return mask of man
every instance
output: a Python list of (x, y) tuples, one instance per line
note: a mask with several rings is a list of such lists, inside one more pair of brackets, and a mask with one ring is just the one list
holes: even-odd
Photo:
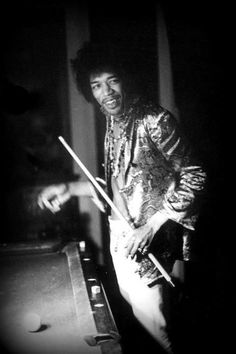
[[(104, 148), (106, 192), (124, 217), (133, 228), (128, 227), (124, 221), (119, 219), (112, 209), (105, 205), (110, 229), (110, 250), (121, 294), (131, 304), (134, 315), (146, 329), (168, 353), (172, 353), (173, 349), (168, 333), (168, 324), (163, 309), (163, 286), (166, 281), (147, 255), (147, 250), (153, 253), (167, 272), (171, 272), (176, 259), (190, 259), (189, 235), (195, 226), (201, 197), (205, 186), (206, 174), (201, 166), (192, 155), (191, 150), (173, 116), (165, 109), (131, 92), (134, 80), (129, 80), (121, 59), (112, 49), (87, 42), (78, 52), (72, 63), (78, 89), (88, 101), (98, 103), (106, 118), (106, 132)], [(104, 210), (102, 201), (89, 183), (79, 182), (51, 186), (43, 190), (39, 198), (39, 204), (42, 208), (46, 206), (53, 212), (60, 210), (60, 206), (73, 195), (86, 195), (91, 196), (100, 209)]]

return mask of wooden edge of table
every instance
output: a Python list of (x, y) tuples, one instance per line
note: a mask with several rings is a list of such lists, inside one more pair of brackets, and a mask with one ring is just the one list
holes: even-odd
[[(107, 297), (103, 285), (97, 276), (93, 262), (86, 248), (82, 251), (79, 250), (79, 242), (70, 242), (63, 249), (67, 256), (73, 291), (76, 311), (79, 320), (83, 315), (84, 317), (86, 311), (92, 311), (95, 322), (87, 324), (83, 329), (84, 333), (84, 336), (90, 336), (93, 338), (102, 334), (112, 334), (112, 339), (105, 341), (98, 342), (97, 346), (101, 348), (102, 354), (122, 354), (122, 350), (119, 341), (120, 341), (120, 337)], [(99, 293), (93, 293), (93, 289), (94, 283), (97, 290), (99, 288)], [(83, 302), (83, 306), (81, 309), (81, 298)]]

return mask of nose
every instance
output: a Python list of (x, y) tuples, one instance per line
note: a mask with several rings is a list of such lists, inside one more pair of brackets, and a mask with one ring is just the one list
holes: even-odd
[(108, 95), (113, 92), (113, 91), (110, 85), (108, 84), (110, 83), (104, 83), (103, 88), (103, 93), (104, 95)]

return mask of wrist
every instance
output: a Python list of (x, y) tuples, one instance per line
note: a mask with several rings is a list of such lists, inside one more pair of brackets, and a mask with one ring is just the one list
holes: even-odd
[(169, 219), (168, 214), (164, 211), (158, 211), (149, 219), (147, 223), (149, 226), (149, 227), (153, 229), (154, 233), (156, 233), (161, 226)]

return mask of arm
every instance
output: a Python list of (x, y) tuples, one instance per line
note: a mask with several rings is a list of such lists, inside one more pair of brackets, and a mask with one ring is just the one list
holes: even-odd
[(163, 197), (163, 206), (162, 210), (158, 211), (148, 220), (146, 224), (135, 230), (131, 234), (127, 244), (127, 255), (134, 256), (137, 249), (149, 246), (155, 234), (165, 222), (169, 219), (181, 224), (185, 227), (193, 230), (196, 221), (199, 204), (202, 193), (205, 187), (206, 178), (206, 174), (201, 165), (197, 163), (191, 152), (189, 145), (182, 135), (176, 122), (169, 112), (164, 110), (155, 116), (151, 115), (146, 117), (145, 126), (148, 135), (151, 141), (162, 154), (171, 166), (176, 178), (175, 182), (169, 188)]
[(193, 154), (189, 143), (182, 133), (178, 124), (172, 115), (167, 110), (162, 110), (157, 117), (150, 116), (147, 120), (146, 128), (151, 139), (158, 149), (169, 163), (175, 175), (175, 180), (164, 195), (163, 206), (163, 211), (167, 214), (169, 218), (189, 229), (194, 230), (195, 223), (206, 182), (206, 173), (200, 163)]
[(134, 230), (129, 232), (129, 236), (128, 241), (126, 247), (126, 256), (128, 257), (129, 255), (133, 258), (138, 249), (142, 250), (143, 251), (149, 247), (152, 241), (154, 236), (156, 233), (161, 227), (169, 218), (166, 212), (158, 211), (150, 218), (148, 220), (146, 224)]
[[(81, 181), (74, 181), (76, 182), (63, 183), (59, 184), (51, 185), (47, 187), (42, 190), (38, 197), (38, 204), (41, 209), (45, 209), (45, 208), (49, 209), (53, 214), (61, 210), (61, 206), (69, 200), (73, 196), (79, 197), (83, 196), (88, 197), (93, 201), (102, 212), (104, 212), (104, 206), (102, 202), (99, 198), (92, 184), (88, 181), (83, 182)], [(98, 179), (100, 183), (105, 182), (100, 179)]]

